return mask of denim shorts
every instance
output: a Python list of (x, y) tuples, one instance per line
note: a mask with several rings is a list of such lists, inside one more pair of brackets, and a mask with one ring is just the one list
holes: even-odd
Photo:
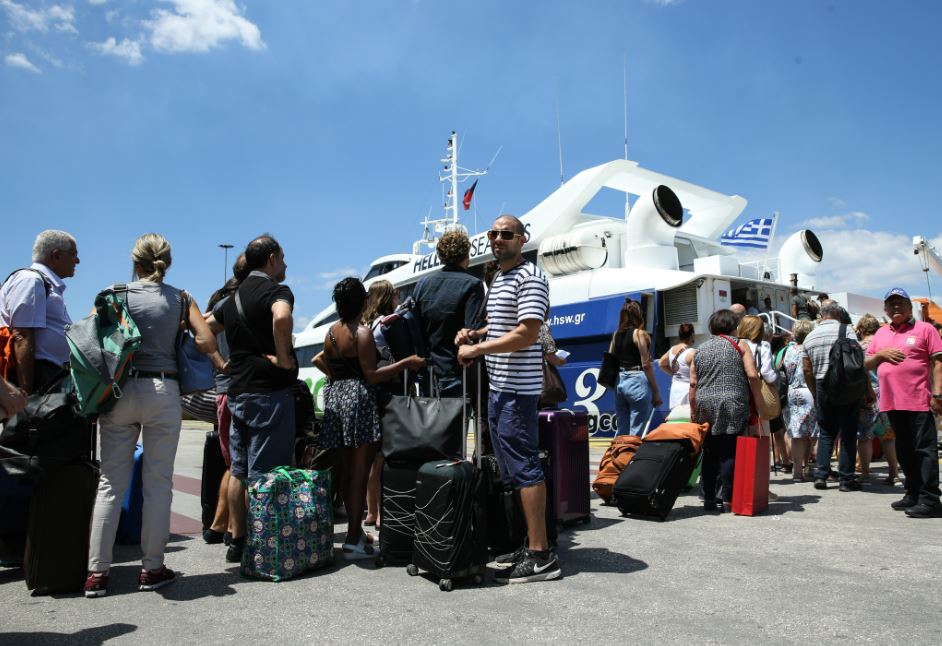
[(493, 450), (504, 481), (515, 489), (534, 486), (544, 481), (544, 475), (539, 455), (538, 414), (539, 395), (528, 395), (506, 392), (489, 391), (488, 419)]
[(231, 474), (238, 479), (253, 482), (278, 466), (290, 466), (292, 462), (295, 436), (295, 417), (293, 393), (291, 388), (270, 392), (229, 394), (228, 403), (232, 417), (229, 442), (231, 461)]

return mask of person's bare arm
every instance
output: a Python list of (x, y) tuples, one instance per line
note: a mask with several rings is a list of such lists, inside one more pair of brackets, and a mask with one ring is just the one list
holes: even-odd
[(474, 345), (459, 345), (458, 354), (459, 363), (466, 366), (471, 364), (475, 358), (488, 354), (496, 354), (513, 352), (533, 345), (537, 340), (542, 322), (538, 319), (527, 319), (505, 334), (495, 339), (490, 339)]
[[(942, 394), (942, 355), (937, 355), (933, 357), (932, 368), (932, 394)], [(930, 400), (930, 408), (935, 415), (942, 415), (942, 401), (932, 397)]]
[(896, 365), (900, 363), (904, 360), (906, 355), (901, 350), (894, 348), (885, 348), (871, 355), (866, 357), (864, 363), (865, 370), (872, 370), (877, 368), (881, 363), (886, 362)]
[(634, 334), (634, 339), (639, 351), (641, 358), (641, 367), (647, 378), (652, 392), (652, 402), (655, 407), (662, 403), (654, 373), (650, 355), (650, 337), (647, 332), (637, 329)]
[(566, 360), (559, 357), (554, 353), (544, 353), (544, 359), (550, 364), (556, 367), (560, 367), (566, 364)]
[(670, 358), (670, 354), (673, 349), (674, 348), (670, 348), (659, 358), (658, 363), (658, 367), (665, 373), (672, 376), (671, 362)]
[(485, 325), (479, 329), (463, 328), (457, 334), (455, 340), (455, 345), (458, 346), (475, 343), (482, 339), (486, 338), (489, 326)]
[(754, 356), (746, 341), (740, 340), (740, 348), (743, 352), (743, 360), (745, 373), (755, 402), (761, 400), (761, 389), (760, 391), (761, 377), (757, 369)]
[(326, 359), (326, 355), (324, 349), (311, 360), (312, 365), (327, 376), (328, 380), (333, 380), (333, 377), (329, 367), (329, 364)]
[(425, 366), (425, 360), (415, 354), (389, 365), (377, 369), (377, 350), (374, 338), (369, 328), (365, 326), (358, 326), (356, 338), (360, 367), (366, 381), (370, 384), (378, 384), (393, 378), (405, 369), (418, 370)]
[(224, 332), (224, 327), (221, 323), (216, 320), (214, 314), (210, 314), (205, 317), (206, 322), (209, 327), (211, 332), (215, 335)]
[(806, 384), (811, 393), (813, 400), (816, 400), (816, 383), (812, 363), (808, 357), (803, 357), (802, 362), (802, 368)]
[(16, 375), (19, 386), (28, 393), (32, 393), (34, 388), (35, 364), (35, 328), (18, 328), (12, 327), (13, 345), (16, 367)]
[(690, 363), (690, 384), (688, 397), (691, 414), (691, 421), (698, 421), (694, 418), (696, 407), (696, 391), (698, 383), (698, 378), (695, 364), (692, 360)]
[(13, 384), (0, 377), (0, 420), (5, 420), (15, 415), (24, 409), (27, 404), (27, 397), (25, 392)]
[(272, 304), (271, 309), (273, 316), (272, 324), (276, 355), (268, 358), (278, 367), (289, 370), (295, 368), (296, 364), (292, 349), (291, 338), (293, 326), (292, 308), (286, 301), (279, 300)]

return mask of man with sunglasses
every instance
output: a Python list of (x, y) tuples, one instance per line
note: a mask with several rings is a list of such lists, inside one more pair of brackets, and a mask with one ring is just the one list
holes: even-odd
[(479, 329), (462, 329), (456, 337), (459, 363), (469, 366), (477, 357), (485, 356), (490, 386), (488, 402), (488, 419), (493, 449), (503, 478), (518, 492), (528, 531), (527, 543), (511, 554), (497, 558), (497, 565), (508, 568), (494, 579), (499, 583), (520, 583), (556, 579), (561, 573), (557, 557), (548, 544), (546, 528), (546, 485), (539, 455), (538, 436), (538, 402), (542, 387), (542, 349), (538, 339), (540, 328), (549, 308), (549, 286), (543, 271), (522, 257), (522, 250), (527, 238), (524, 224), (514, 216), (501, 215), (486, 234), (500, 267), (486, 298), (487, 325)]
[(884, 310), (891, 323), (880, 328), (874, 335), (866, 352), (865, 369), (877, 369), (880, 388), (880, 411), (886, 412), (891, 426), (895, 432), (898, 458), (905, 475), (906, 495), (900, 500), (890, 504), (894, 510), (903, 510), (911, 518), (927, 518), (942, 517), (942, 506), (940, 502), (939, 469), (936, 444), (937, 438), (934, 416), (942, 414), (942, 340), (931, 324), (913, 320), (911, 301), (906, 291), (896, 287), (885, 294)]

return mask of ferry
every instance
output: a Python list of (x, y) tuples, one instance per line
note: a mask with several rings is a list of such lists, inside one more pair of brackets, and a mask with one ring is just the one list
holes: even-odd
[[(652, 336), (654, 360), (675, 342), (680, 324), (692, 323), (699, 340), (707, 337), (709, 314), (737, 303), (761, 304), (770, 297), (774, 311), (763, 315), (773, 327), (790, 329), (791, 286), (811, 300), (820, 294), (816, 272), (825, 252), (819, 239), (811, 230), (799, 230), (788, 237), (774, 260), (744, 262), (735, 249), (720, 244), (720, 239), (748, 205), (743, 196), (723, 194), (643, 167), (633, 160), (617, 159), (580, 172), (521, 217), (528, 235), (522, 255), (542, 268), (549, 280), (551, 309), (548, 320), (557, 345), (571, 354), (560, 372), (570, 397), (560, 407), (588, 412), (592, 438), (611, 438), (616, 432), (614, 394), (596, 382), (603, 353), (607, 349), (626, 296), (641, 301), (648, 331)], [(458, 183), (462, 179), (457, 160), (457, 134), (449, 137), (444, 181), (451, 184), (444, 219), (425, 223), (425, 236), (414, 244), (411, 252), (384, 256), (373, 261), (363, 281), (367, 285), (378, 279), (388, 280), (399, 289), (401, 300), (408, 298), (420, 278), (440, 269), (435, 247), (436, 234), (458, 226)], [(318, 408), (322, 412), (324, 376), (311, 365), (311, 360), (322, 348), (328, 326), (338, 319), (332, 304), (316, 315), (294, 341), (302, 377), (311, 388)], [(482, 278), (485, 264), (494, 258), (484, 231), (470, 234), (470, 272)], [(586, 209), (603, 189), (624, 194), (625, 214), (613, 215), (586, 213)], [(882, 312), (882, 301), (854, 295), (855, 312)], [(656, 416), (665, 416), (671, 378), (655, 368), (663, 403)]]

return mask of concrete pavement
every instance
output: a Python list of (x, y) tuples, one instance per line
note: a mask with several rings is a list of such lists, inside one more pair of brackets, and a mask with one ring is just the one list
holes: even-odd
[[(767, 513), (754, 518), (703, 514), (695, 494), (683, 494), (666, 523), (620, 517), (616, 508), (594, 505), (592, 523), (561, 533), (559, 551), (565, 577), (557, 581), (514, 586), (461, 586), (446, 594), (425, 577), (410, 577), (400, 568), (373, 569), (369, 562), (345, 563), (279, 584), (242, 579), (234, 566), (223, 561), (224, 547), (205, 545), (197, 534), (175, 534), (168, 548), (167, 564), (185, 573), (178, 581), (154, 594), (136, 591), (139, 549), (119, 545), (108, 597), (90, 600), (74, 595), (30, 598), (18, 571), (0, 571), (0, 645), (43, 643), (84, 644), (245, 643), (277, 641), (286, 644), (381, 642), (418, 644), (558, 642), (617, 643), (817, 643), (942, 644), (942, 520), (912, 520), (888, 507), (902, 489), (873, 483), (860, 493), (814, 490), (811, 484), (791, 484), (789, 476), (773, 476), (772, 490), (780, 496)], [(177, 461), (174, 530), (193, 531), (199, 515), (198, 481), (205, 427), (186, 422)], [(876, 464), (875, 474), (885, 474), (885, 463)]]

